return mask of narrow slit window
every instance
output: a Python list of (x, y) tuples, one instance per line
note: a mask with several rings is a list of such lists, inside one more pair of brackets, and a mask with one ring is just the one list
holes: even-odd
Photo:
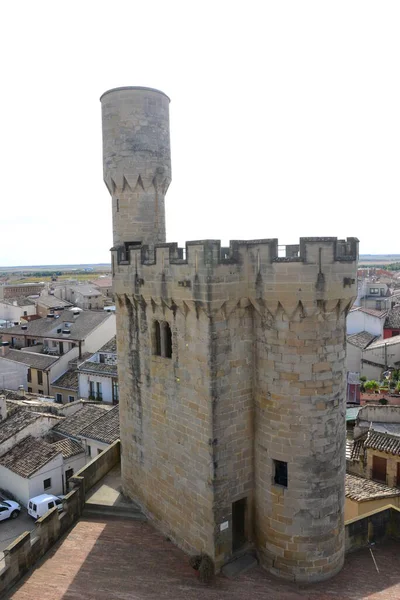
[(155, 321), (154, 323), (153, 330), (153, 341), (154, 355), (159, 356), (161, 356), (161, 329), (159, 321)]
[(172, 334), (170, 326), (167, 322), (163, 322), (163, 334), (162, 338), (163, 344), (163, 351), (162, 353), (164, 357), (168, 358), (172, 358)]
[(288, 475), (287, 462), (282, 461), (274, 460), (274, 483), (281, 486), (286, 487), (288, 486)]

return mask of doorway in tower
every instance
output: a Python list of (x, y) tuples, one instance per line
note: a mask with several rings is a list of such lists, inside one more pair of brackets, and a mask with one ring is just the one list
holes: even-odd
[(246, 522), (247, 502), (247, 498), (244, 498), (232, 503), (232, 551), (235, 552), (241, 549), (246, 543)]

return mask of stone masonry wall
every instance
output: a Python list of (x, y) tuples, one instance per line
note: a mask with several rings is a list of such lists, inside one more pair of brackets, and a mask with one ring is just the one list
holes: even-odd
[[(246, 498), (246, 537), (248, 541), (253, 541), (254, 465), (253, 453), (254, 425), (253, 382), (253, 309), (250, 303), (239, 304), (213, 315), (210, 321), (211, 337), (210, 359), (214, 367), (212, 374), (211, 400), (213, 408), (214, 488), (214, 506), (216, 561), (218, 567), (232, 555), (233, 532), (232, 527), (232, 503)], [(228, 521), (228, 528), (221, 530), (220, 525)]]
[[(273, 242), (238, 243), (236, 258), (221, 263), (218, 242), (193, 242), (187, 248), (186, 259), (180, 259), (172, 244), (156, 247), (154, 261), (139, 248), (131, 248), (127, 261), (120, 262), (114, 252), (114, 285), (117, 301), (122, 459), (124, 491), (141, 502), (144, 508), (177, 543), (188, 550), (206, 550), (219, 564), (232, 554), (232, 502), (244, 497), (248, 499), (248, 540), (255, 530), (263, 564), (279, 575), (300, 580), (322, 579), (331, 575), (342, 565), (344, 548), (343, 510), (344, 500), (344, 321), (355, 294), (355, 259), (350, 257), (343, 261), (336, 259), (335, 241), (319, 237), (304, 243), (302, 260), (276, 261)], [(167, 359), (152, 355), (152, 329), (154, 319), (169, 321), (173, 332), (173, 357)], [(287, 490), (276, 489), (272, 482), (272, 459), (289, 462), (289, 484)]]
[[(257, 528), (258, 544), (263, 563), (273, 572), (281, 576), (297, 580), (313, 581), (329, 577), (341, 568), (344, 558), (344, 510), (345, 442), (344, 349), (345, 313), (321, 311), (316, 317), (307, 317), (298, 309), (291, 317), (279, 308), (274, 316), (267, 312), (258, 316), (257, 349), (256, 437), (255, 441)], [(285, 461), (288, 466), (288, 482), (286, 487), (274, 483), (274, 461)]]
[[(117, 296), (118, 306), (118, 362), (120, 389), (122, 464), (123, 491), (141, 503), (144, 509), (158, 524), (161, 529), (187, 551), (202, 550), (214, 556), (214, 545), (212, 474), (212, 407), (209, 401), (210, 379), (208, 356), (209, 325), (207, 316), (194, 310), (186, 313), (153, 303), (139, 302), (137, 298)], [(156, 356), (152, 347), (152, 327), (156, 319), (169, 322), (174, 340), (172, 358)]]
[(105, 93), (102, 97), (103, 147), (103, 162), (104, 180), (112, 197), (112, 205), (114, 244), (129, 242), (160, 243), (165, 241), (165, 211), (164, 200), (171, 178), (169, 127), (169, 98), (160, 91), (143, 88), (119, 88)]

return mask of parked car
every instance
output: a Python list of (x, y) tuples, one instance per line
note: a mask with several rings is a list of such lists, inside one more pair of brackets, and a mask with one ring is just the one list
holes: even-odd
[(51, 494), (43, 494), (29, 499), (28, 506), (28, 514), (36, 520), (42, 516), (48, 511), (56, 506), (60, 513), (63, 509), (63, 502), (62, 498)]
[(0, 521), (5, 520), (10, 518), (14, 519), (17, 518), (21, 510), (21, 506), (17, 502), (6, 499), (0, 500)]

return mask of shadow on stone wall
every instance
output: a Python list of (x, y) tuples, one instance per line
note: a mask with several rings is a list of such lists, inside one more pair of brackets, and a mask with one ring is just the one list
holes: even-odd
[(389, 539), (400, 540), (400, 510), (393, 505), (389, 505), (380, 509), (353, 519), (345, 523), (345, 543), (346, 553)]

